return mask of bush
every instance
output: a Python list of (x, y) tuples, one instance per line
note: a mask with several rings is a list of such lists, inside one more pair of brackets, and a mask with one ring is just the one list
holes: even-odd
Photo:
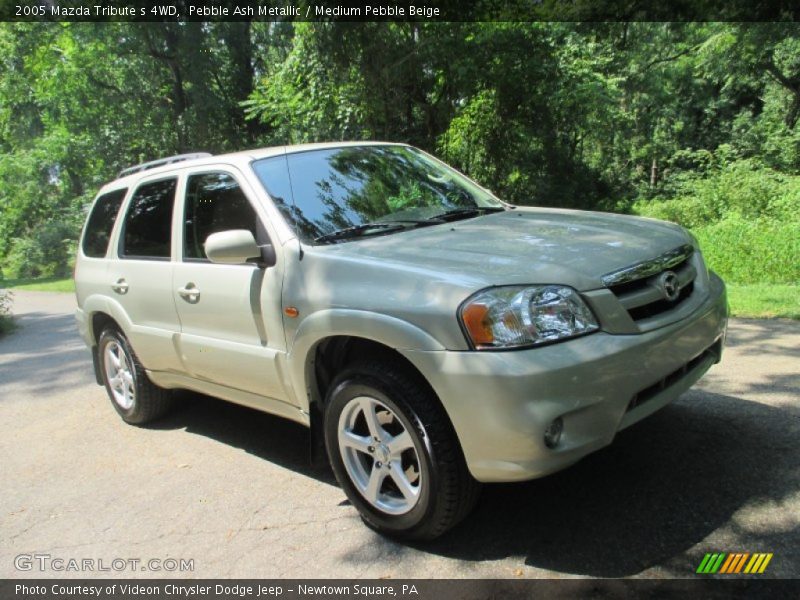
[(41, 225), (28, 236), (23, 238), (17, 238), (12, 241), (11, 248), (6, 258), (3, 270), (5, 275), (10, 278), (28, 278), (65, 276), (69, 274), (74, 257), (75, 240), (77, 237), (74, 223), (70, 221), (54, 220)]
[(11, 312), (13, 297), (11, 292), (0, 289), (0, 336), (11, 331), (14, 327), (13, 318)]
[(779, 173), (750, 160), (741, 160), (720, 164), (712, 164), (718, 157), (710, 156), (705, 172), (680, 174), (671, 185), (672, 199), (638, 200), (632, 208), (635, 213), (678, 223), (691, 229), (700, 241), (707, 263), (727, 281), (742, 284), (758, 283), (795, 284), (800, 280), (800, 217), (800, 176)]
[(692, 229), (699, 241), (707, 264), (730, 283), (748, 284), (755, 283), (786, 284), (797, 284), (800, 280), (800, 221), (781, 221), (765, 219), (747, 220), (738, 216), (731, 216), (716, 223)]
[(783, 174), (749, 160), (739, 160), (709, 171), (704, 175), (694, 175), (681, 179), (679, 184), (673, 186), (673, 197), (637, 201), (632, 208), (634, 213), (672, 221), (691, 228), (709, 225), (734, 215), (747, 219), (765, 219), (785, 221), (800, 221), (800, 176)]

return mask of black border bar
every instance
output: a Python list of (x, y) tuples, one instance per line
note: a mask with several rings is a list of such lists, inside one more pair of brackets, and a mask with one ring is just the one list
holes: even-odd
[(645, 0), (360, 0), (24, 0), (0, 0), (0, 21), (80, 21), (93, 22), (116, 21), (139, 22), (200, 21), (248, 21), (373, 22), (412, 21), (416, 22), (567, 21), (599, 22), (610, 21), (650, 21), (671, 22), (708, 21), (752, 22), (797, 21), (800, 16), (800, 3), (795, 0), (666, 0), (660, 2)]
[(469, 600), (532, 598), (539, 596), (550, 599), (571, 598), (726, 598), (783, 598), (798, 597), (800, 580), (763, 579), (747, 577), (714, 578), (710, 577), (695, 577), (691, 579), (658, 580), (654, 579), (608, 579), (468, 580), (409, 580), (405, 579), (355, 580), (310, 580), (162, 579), (37, 579), (0, 580), (0, 599), (83, 600), (88, 599), (115, 600), (132, 598), (152, 600), (219, 600), (233, 598), (240, 600), (292, 600), (301, 598), (336, 599), (393, 600), (399, 598), (410, 600), (441, 600), (448, 597)]

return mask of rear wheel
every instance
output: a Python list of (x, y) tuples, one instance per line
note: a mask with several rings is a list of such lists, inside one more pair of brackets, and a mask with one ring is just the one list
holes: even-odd
[(144, 424), (156, 419), (166, 413), (172, 405), (172, 396), (170, 392), (157, 386), (151, 382), (125, 336), (116, 327), (108, 327), (102, 332), (98, 341), (98, 354), (103, 382), (112, 404), (124, 421), (133, 424)]
[(472, 509), (478, 497), (479, 485), (469, 474), (454, 431), (438, 400), (428, 386), (415, 374), (383, 362), (370, 362), (355, 366), (340, 374), (331, 385), (325, 410), (325, 438), (330, 461), (339, 483), (368, 526), (382, 533), (406, 539), (433, 539), (454, 526)]

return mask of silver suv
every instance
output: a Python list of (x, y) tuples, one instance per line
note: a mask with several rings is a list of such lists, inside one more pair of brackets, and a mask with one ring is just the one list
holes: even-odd
[(552, 473), (611, 443), (617, 433), (662, 407), (692, 386), (721, 356), (728, 314), (724, 284), (704, 263), (695, 239), (678, 225), (621, 215), (512, 206), (425, 152), (406, 145), (379, 143), (336, 143), (262, 149), (221, 156), (181, 155), (130, 168), (99, 191), (82, 234), (75, 273), (80, 333), (92, 351), (98, 384), (104, 385), (117, 412), (127, 423), (144, 424), (162, 415), (171, 405), (171, 389), (190, 389), (291, 419), (310, 427), (347, 496), (371, 528), (405, 539), (432, 539), (457, 523), (476, 503), (480, 482), (521, 481)]

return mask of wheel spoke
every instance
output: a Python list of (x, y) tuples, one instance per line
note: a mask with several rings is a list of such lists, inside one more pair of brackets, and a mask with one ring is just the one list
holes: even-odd
[(390, 475), (391, 477), (406, 500), (413, 500), (417, 495), (418, 491), (417, 487), (412, 486), (401, 466), (400, 462), (395, 462), (391, 464)]
[(403, 432), (389, 439), (386, 443), (393, 457), (398, 458), (406, 450), (411, 449), (414, 447), (412, 439), (407, 430), (404, 430)]
[(125, 370), (121, 372), (121, 376), (127, 385), (132, 387), (133, 385), (133, 377), (130, 371), (126, 370)]
[(117, 369), (121, 368), (121, 363), (120, 358), (114, 351), (114, 347), (112, 346), (108, 348), (107, 355), (110, 359), (113, 366)]
[(364, 494), (367, 499), (374, 504), (378, 502), (378, 496), (384, 480), (387, 474), (379, 468), (373, 466), (366, 489), (365, 489)]
[(340, 431), (340, 443), (355, 449), (356, 450), (365, 454), (369, 454), (369, 449), (372, 441), (370, 437), (361, 436), (349, 430)]
[(363, 398), (360, 402), (360, 406), (365, 418), (371, 436), (378, 440), (383, 440), (385, 437), (385, 433), (377, 417), (375, 410), (375, 403), (371, 400), (367, 398)]

